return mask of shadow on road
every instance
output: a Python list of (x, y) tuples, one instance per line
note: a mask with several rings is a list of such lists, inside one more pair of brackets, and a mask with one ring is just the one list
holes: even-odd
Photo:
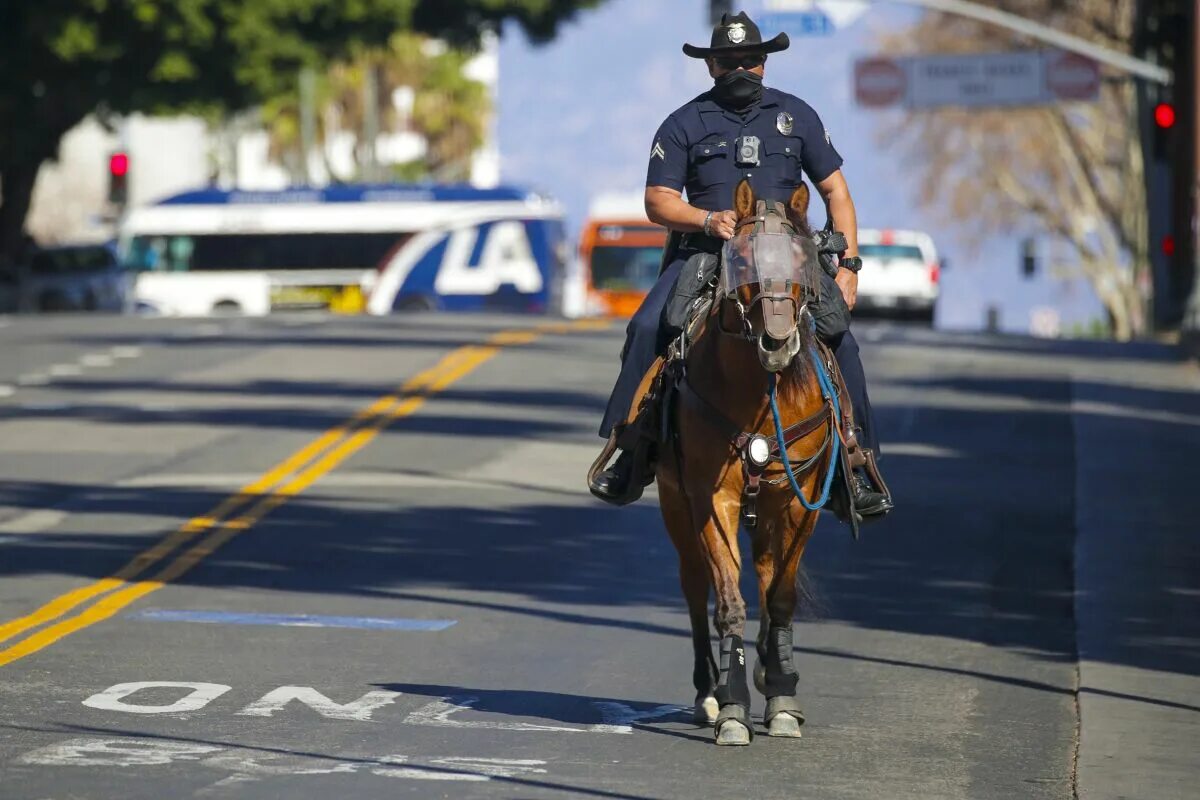
[[(885, 522), (867, 529), (857, 545), (832, 520), (823, 519), (805, 560), (824, 600), (824, 618), (853, 626), (981, 643), (1063, 663), (1076, 659), (1073, 570), (1076, 519), (1070, 382), (1060, 379), (1019, 379), (999, 375), (895, 381), (892, 386), (922, 389), (932, 401), (912, 422), (913, 409), (877, 404), (884, 442), (898, 438), (943, 447), (949, 455), (892, 454), (883, 461), (900, 508)], [(473, 608), (670, 635), (685, 649), (687, 632), (641, 619), (641, 606), (681, 609), (675, 559), (654, 506), (647, 502), (621, 510), (599, 506), (586, 497), (537, 504), (495, 493), (481, 495), (432, 491), (417, 504), (400, 505), (326, 496), (296, 498), (180, 579), (182, 583), (384, 598)], [(1105, 655), (1113, 663), (1192, 675), (1200, 670), (1200, 634), (1181, 615), (1194, 619), (1200, 576), (1185, 585), (1144, 588), (1161, 596), (1160, 614), (1132, 621), (1137, 636)], [(97, 578), (110, 573), (148, 545), (146, 537), (82, 533), (47, 533), (5, 544), (0, 576), (42, 573)], [(515, 419), (422, 412), (394, 430), (460, 437), (555, 439), (579, 433), (578, 426), (538, 412)], [(203, 512), (225, 497), (223, 491), (96, 488), (88, 491), (87, 512), (185, 517)], [(1121, 414), (1105, 409), (1078, 410), (1168, 441), (1179, 422), (1158, 420), (1155, 414), (1196, 415), (1195, 395), (1140, 387), (1117, 387), (1112, 395)], [(172, 418), (230, 426), (324, 428), (342, 419), (316, 411), (196, 409)], [(521, 407), (600, 409), (594, 394), (565, 389), (518, 393), (453, 389), (440, 399)], [(44, 484), (0, 485), (0, 504), (39, 508), (64, 487)], [(1021, 410), (980, 410), (967, 402), (936, 404), (948, 392), (969, 398), (1014, 397), (1042, 401)], [(321, 393), (320, 386), (261, 385), (265, 393)], [(1035, 339), (992, 344), (993, 349), (1039, 350)], [(1087, 358), (1106, 358), (1112, 347), (1080, 345)], [(874, 659), (889, 665), (952, 671), (942, 666)], [(840, 658), (873, 659), (867, 655), (823, 652)], [(356, 396), (368, 386), (335, 387)], [(969, 673), (1019, 684), (1020, 678)]]

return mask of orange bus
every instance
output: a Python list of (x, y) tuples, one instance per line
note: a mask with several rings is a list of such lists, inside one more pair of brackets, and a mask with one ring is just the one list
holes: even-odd
[(621, 317), (632, 316), (659, 275), (662, 254), (667, 238), (667, 229), (631, 214), (607, 216), (594, 215), (585, 222), (580, 236), (580, 260), (587, 298), (586, 306), (589, 313)]

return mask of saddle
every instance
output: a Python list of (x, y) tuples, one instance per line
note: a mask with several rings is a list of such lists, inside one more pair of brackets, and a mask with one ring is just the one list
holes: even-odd
[[(632, 408), (623, 425), (617, 426), (589, 470), (589, 483), (605, 469), (618, 448), (633, 457), (633, 472), (624, 496), (613, 501), (618, 505), (630, 504), (640, 498), (644, 488), (653, 481), (659, 447), (671, 441), (674, 429), (673, 413), (683, 384), (684, 365), (689, 348), (703, 332), (715, 302), (718, 259), (713, 254), (697, 253), (687, 261), (664, 312), (663, 326), (674, 335), (664, 356), (659, 357), (643, 377)], [(839, 469), (828, 507), (840, 520), (849, 524), (856, 539), (863, 517), (855, 512), (852, 501), (853, 470), (863, 468), (880, 491), (891, 496), (872, 451), (860, 447), (852, 407), (842, 374), (831, 351), (820, 339), (830, 331), (818, 330), (818, 350), (838, 395), (841, 418), (837, 433), (843, 446), (839, 448)], [(833, 314), (833, 327), (840, 327), (843, 317), (848, 322), (849, 312), (839, 308)], [(830, 278), (831, 289), (822, 286), (822, 294), (830, 294), (841, 300), (840, 291)], [(752, 518), (744, 518), (745, 523), (752, 524)]]

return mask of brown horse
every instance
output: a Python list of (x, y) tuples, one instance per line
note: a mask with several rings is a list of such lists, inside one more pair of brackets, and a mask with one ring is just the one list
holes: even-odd
[[(812, 358), (816, 345), (806, 304), (817, 290), (815, 252), (804, 258), (812, 233), (805, 218), (809, 192), (802, 183), (786, 205), (758, 201), (746, 180), (736, 190), (737, 234), (726, 246), (721, 290), (701, 332), (687, 354), (675, 405), (673, 441), (662, 446), (656, 470), (662, 515), (680, 558), (680, 579), (689, 610), (693, 636), (697, 721), (714, 724), (716, 744), (749, 744), (752, 732), (743, 639), (747, 609), (738, 587), (742, 561), (738, 541), (739, 521), (747, 525), (758, 579), (761, 618), (754, 675), (756, 688), (768, 698), (764, 719), (770, 735), (798, 737), (804, 718), (795, 700), (798, 675), (792, 661), (792, 620), (798, 601), (799, 561), (820, 513), (802, 506), (780, 463), (776, 430), (768, 399), (768, 388), (775, 382), (787, 450), (796, 480), (807, 499), (818, 495), (837, 446), (833, 400), (824, 394)], [(793, 263), (758, 264), (771, 278), (751, 274), (746, 284), (730, 273), (740, 254), (758, 252), (758, 259), (788, 259), (791, 245)], [(714, 621), (720, 640), (720, 662), (713, 657), (708, 620), (709, 588), (716, 594)]]

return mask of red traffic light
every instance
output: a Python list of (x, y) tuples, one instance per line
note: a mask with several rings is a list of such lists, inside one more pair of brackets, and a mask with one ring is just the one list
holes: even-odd
[(129, 159), (126, 153), (119, 152), (111, 155), (109, 165), (110, 174), (115, 177), (123, 177), (128, 174), (129, 164)]
[(1176, 121), (1176, 110), (1173, 104), (1167, 103), (1159, 103), (1154, 110), (1154, 119), (1156, 124), (1159, 128), (1166, 129), (1173, 127)]

